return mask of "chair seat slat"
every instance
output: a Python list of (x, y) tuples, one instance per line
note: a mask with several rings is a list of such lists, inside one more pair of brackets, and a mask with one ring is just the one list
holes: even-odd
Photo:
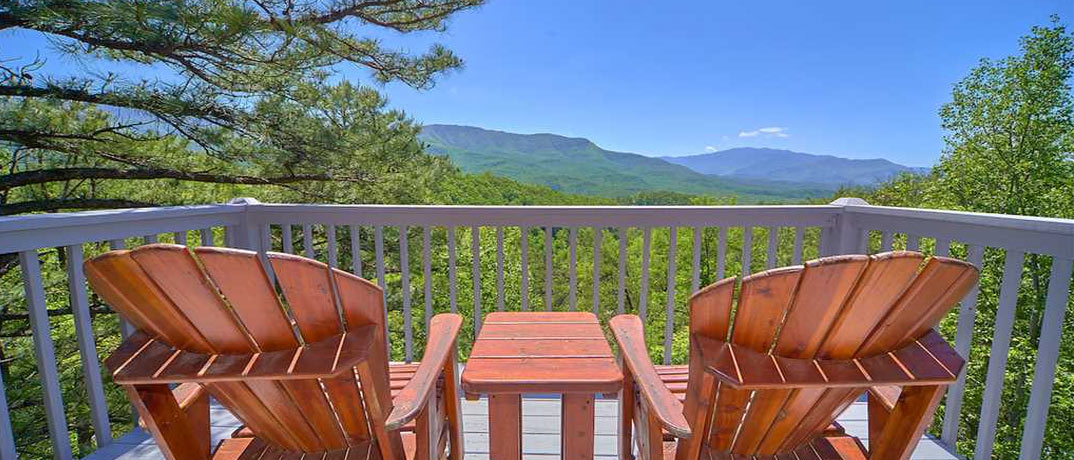
[(208, 363), (212, 355), (184, 352), (180, 352), (177, 356), (172, 359), (167, 365), (157, 373), (156, 378), (163, 380), (167, 380), (174, 379), (178, 380), (193, 379), (197, 378)]
[(940, 363), (917, 342), (915, 342), (896, 351), (893, 354), (902, 364), (916, 379), (925, 380), (934, 380), (951, 379), (952, 381), (958, 376), (952, 373)]
[(175, 349), (159, 341), (153, 341), (144, 347), (123, 366), (113, 374), (117, 381), (121, 381), (128, 376), (152, 376), (176, 353)]
[(966, 362), (947, 342), (941, 335), (934, 330), (929, 330), (926, 334), (920, 337), (918, 341), (924, 348), (952, 374), (957, 376)]
[(905, 372), (889, 353), (885, 353), (875, 356), (861, 359), (858, 361), (874, 381), (895, 381), (908, 379), (913, 377)]
[(149, 343), (152, 339), (149, 335), (142, 331), (137, 331), (136, 333), (124, 340), (116, 350), (103, 361), (106, 367), (114, 371), (120, 368), (139, 352), (143, 347)]
[(367, 325), (354, 329), (346, 334), (337, 334), (309, 346), (271, 352), (242, 354), (202, 354), (176, 350), (162, 342), (149, 339), (144, 333), (128, 339), (106, 363), (113, 369), (113, 379), (120, 384), (151, 383), (172, 383), (196, 381), (207, 382), (249, 379), (276, 379), (287, 380), (329, 378), (344, 374), (358, 363), (366, 359), (375, 339), (374, 325)]
[(692, 340), (698, 342), (704, 364), (721, 381), (727, 384), (733, 389), (746, 390), (800, 388), (839, 388), (860, 387), (864, 389), (877, 385), (931, 385), (954, 382), (956, 376), (934, 358), (919, 342), (915, 341), (893, 352), (865, 358), (835, 360), (823, 359), (795, 359), (756, 352), (748, 347), (716, 340), (700, 335), (693, 335)]

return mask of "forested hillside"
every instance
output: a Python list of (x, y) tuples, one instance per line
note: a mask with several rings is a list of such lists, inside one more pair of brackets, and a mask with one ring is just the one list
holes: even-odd
[(446, 156), (466, 172), (489, 172), (528, 183), (545, 185), (565, 192), (612, 197), (622, 197), (641, 192), (663, 191), (716, 197), (724, 200), (733, 199), (739, 203), (790, 202), (812, 197), (828, 196), (838, 186), (754, 178), (748, 180), (709, 176), (659, 159), (631, 153), (608, 151), (583, 138), (571, 138), (550, 134), (523, 135), (466, 126), (444, 125), (426, 125), (419, 136), (431, 154)]

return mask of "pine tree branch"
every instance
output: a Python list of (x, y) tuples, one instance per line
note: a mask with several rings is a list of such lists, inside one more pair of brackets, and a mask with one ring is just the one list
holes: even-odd
[(132, 200), (115, 199), (82, 198), (80, 199), (56, 199), (24, 201), (0, 205), (0, 216), (36, 212), (54, 211), (68, 209), (114, 209), (140, 207), (152, 207), (159, 206), (159, 204)]
[(207, 103), (198, 105), (192, 102), (171, 100), (158, 95), (149, 95), (125, 94), (114, 92), (92, 92), (77, 88), (64, 87), (55, 84), (43, 86), (17, 85), (0, 85), (0, 96), (9, 96), (33, 98), (47, 98), (144, 110), (164, 119), (168, 117), (194, 117), (222, 126), (230, 126), (243, 117), (241, 113), (231, 109)]
[(354, 2), (350, 5), (337, 7), (321, 12), (309, 12), (298, 18), (293, 18), (297, 22), (306, 22), (320, 24), (333, 23), (351, 17), (373, 24), (402, 32), (410, 31), (428, 23), (434, 23), (456, 12), (479, 5), (481, 1), (468, 0), (434, 1), (379, 0)]
[(277, 185), (311, 181), (370, 181), (367, 177), (357, 177), (337, 178), (329, 174), (301, 174), (267, 177), (190, 172), (161, 168), (146, 168), (120, 169), (83, 167), (85, 168), (62, 168), (35, 170), (0, 176), (0, 191), (28, 185), (71, 180), (98, 179), (146, 180), (159, 179), (173, 179), (198, 182), (250, 185)]

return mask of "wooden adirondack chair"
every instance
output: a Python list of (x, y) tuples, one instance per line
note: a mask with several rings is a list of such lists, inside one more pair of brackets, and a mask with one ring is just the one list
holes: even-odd
[[(653, 366), (646, 348), (642, 323), (635, 315), (619, 315), (610, 322), (621, 353), (625, 376), (621, 401), (620, 458), (631, 458), (631, 429), (633, 425), (641, 458), (712, 459), (746, 458), (791, 460), (842, 459), (908, 459), (930, 421), (947, 385), (955, 380), (964, 362), (932, 328), (967, 292), (977, 279), (977, 269), (965, 262), (942, 257), (925, 258), (916, 252), (891, 252), (872, 256), (856, 255), (828, 257), (797, 266), (775, 269), (743, 278), (735, 307), (735, 278), (724, 279), (699, 291), (690, 300), (690, 353), (687, 367)], [(865, 392), (869, 392), (869, 450), (833, 423), (836, 417)]]
[[(438, 315), (432, 320), (423, 362), (390, 370), (385, 335), (385, 314), (381, 289), (362, 279), (313, 260), (286, 254), (266, 254), (280, 289), (280, 296), (256, 253), (234, 249), (154, 244), (131, 250), (112, 251), (86, 262), (86, 272), (93, 289), (137, 329), (106, 361), (115, 382), (126, 389), (143, 422), (168, 459), (247, 459), (308, 458), (366, 458), (405, 459), (463, 458), (455, 341), (462, 320), (458, 315)], [(211, 451), (209, 425), (209, 394), (247, 425)]]

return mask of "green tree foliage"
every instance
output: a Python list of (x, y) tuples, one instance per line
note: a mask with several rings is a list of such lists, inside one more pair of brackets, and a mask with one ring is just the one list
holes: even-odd
[[(872, 191), (843, 189), (839, 194), (866, 198), (871, 204), (951, 209), (982, 212), (1069, 218), (1074, 217), (1074, 101), (1071, 85), (1074, 81), (1074, 35), (1054, 18), (1051, 26), (1033, 28), (1029, 35), (1021, 39), (1021, 54), (996, 61), (985, 59), (953, 88), (952, 100), (940, 109), (947, 149), (929, 176), (899, 176)], [(1024, 261), (993, 456), (1000, 458), (1017, 458), (1031, 388), (1052, 258), (1028, 253)], [(984, 254), (984, 263), (959, 435), (959, 453), (973, 455), (982, 397), (998, 303), (999, 287), (1006, 253), (989, 247)], [(1044, 458), (1069, 458), (1074, 442), (1074, 348), (1074, 308), (1068, 305), (1044, 443)], [(943, 333), (953, 340), (956, 316), (952, 314), (942, 325)], [(964, 257), (965, 247), (956, 243), (951, 252)]]
[(955, 86), (951, 101), (940, 109), (942, 125), (947, 132), (947, 149), (935, 169), (932, 197), (936, 204), (945, 208), (1009, 214), (1066, 217), (1073, 217), (1074, 167), (1071, 154), (1074, 149), (1074, 96), (1071, 91), (1071, 77), (1074, 66), (1074, 40), (1069, 32), (1057, 22), (1054, 27), (1035, 27), (1031, 35), (1022, 39), (1022, 54), (995, 61), (985, 59), (964, 79)]
[[(379, 82), (398, 81), (421, 89), (432, 85), (437, 74), (460, 67), (461, 60), (439, 44), (418, 55), (390, 48), (371, 36), (377, 29), (404, 32), (443, 29), (450, 14), (479, 4), (481, 0), (420, 0), (297, 2), (292, 0), (244, 1), (105, 1), (7, 0), (0, 2), (0, 29), (22, 29), (45, 35), (57, 48), (76, 61), (134, 70), (55, 77), (44, 70), (33, 49), (21, 50), (22, 55), (6, 56), (0, 69), (0, 142), (7, 151), (0, 180), (0, 214), (82, 208), (181, 203), (184, 195), (154, 194), (151, 189), (180, 180), (213, 184), (275, 184), (299, 198), (333, 201), (371, 201), (400, 195), (419, 202), (399, 182), (426, 181), (444, 166), (423, 155), (415, 136), (419, 128), (401, 112), (386, 109), (384, 99), (373, 89), (347, 82), (333, 83), (335, 72), (344, 65), (365, 69)], [(147, 186), (118, 189), (101, 184), (122, 180), (168, 180)]]

